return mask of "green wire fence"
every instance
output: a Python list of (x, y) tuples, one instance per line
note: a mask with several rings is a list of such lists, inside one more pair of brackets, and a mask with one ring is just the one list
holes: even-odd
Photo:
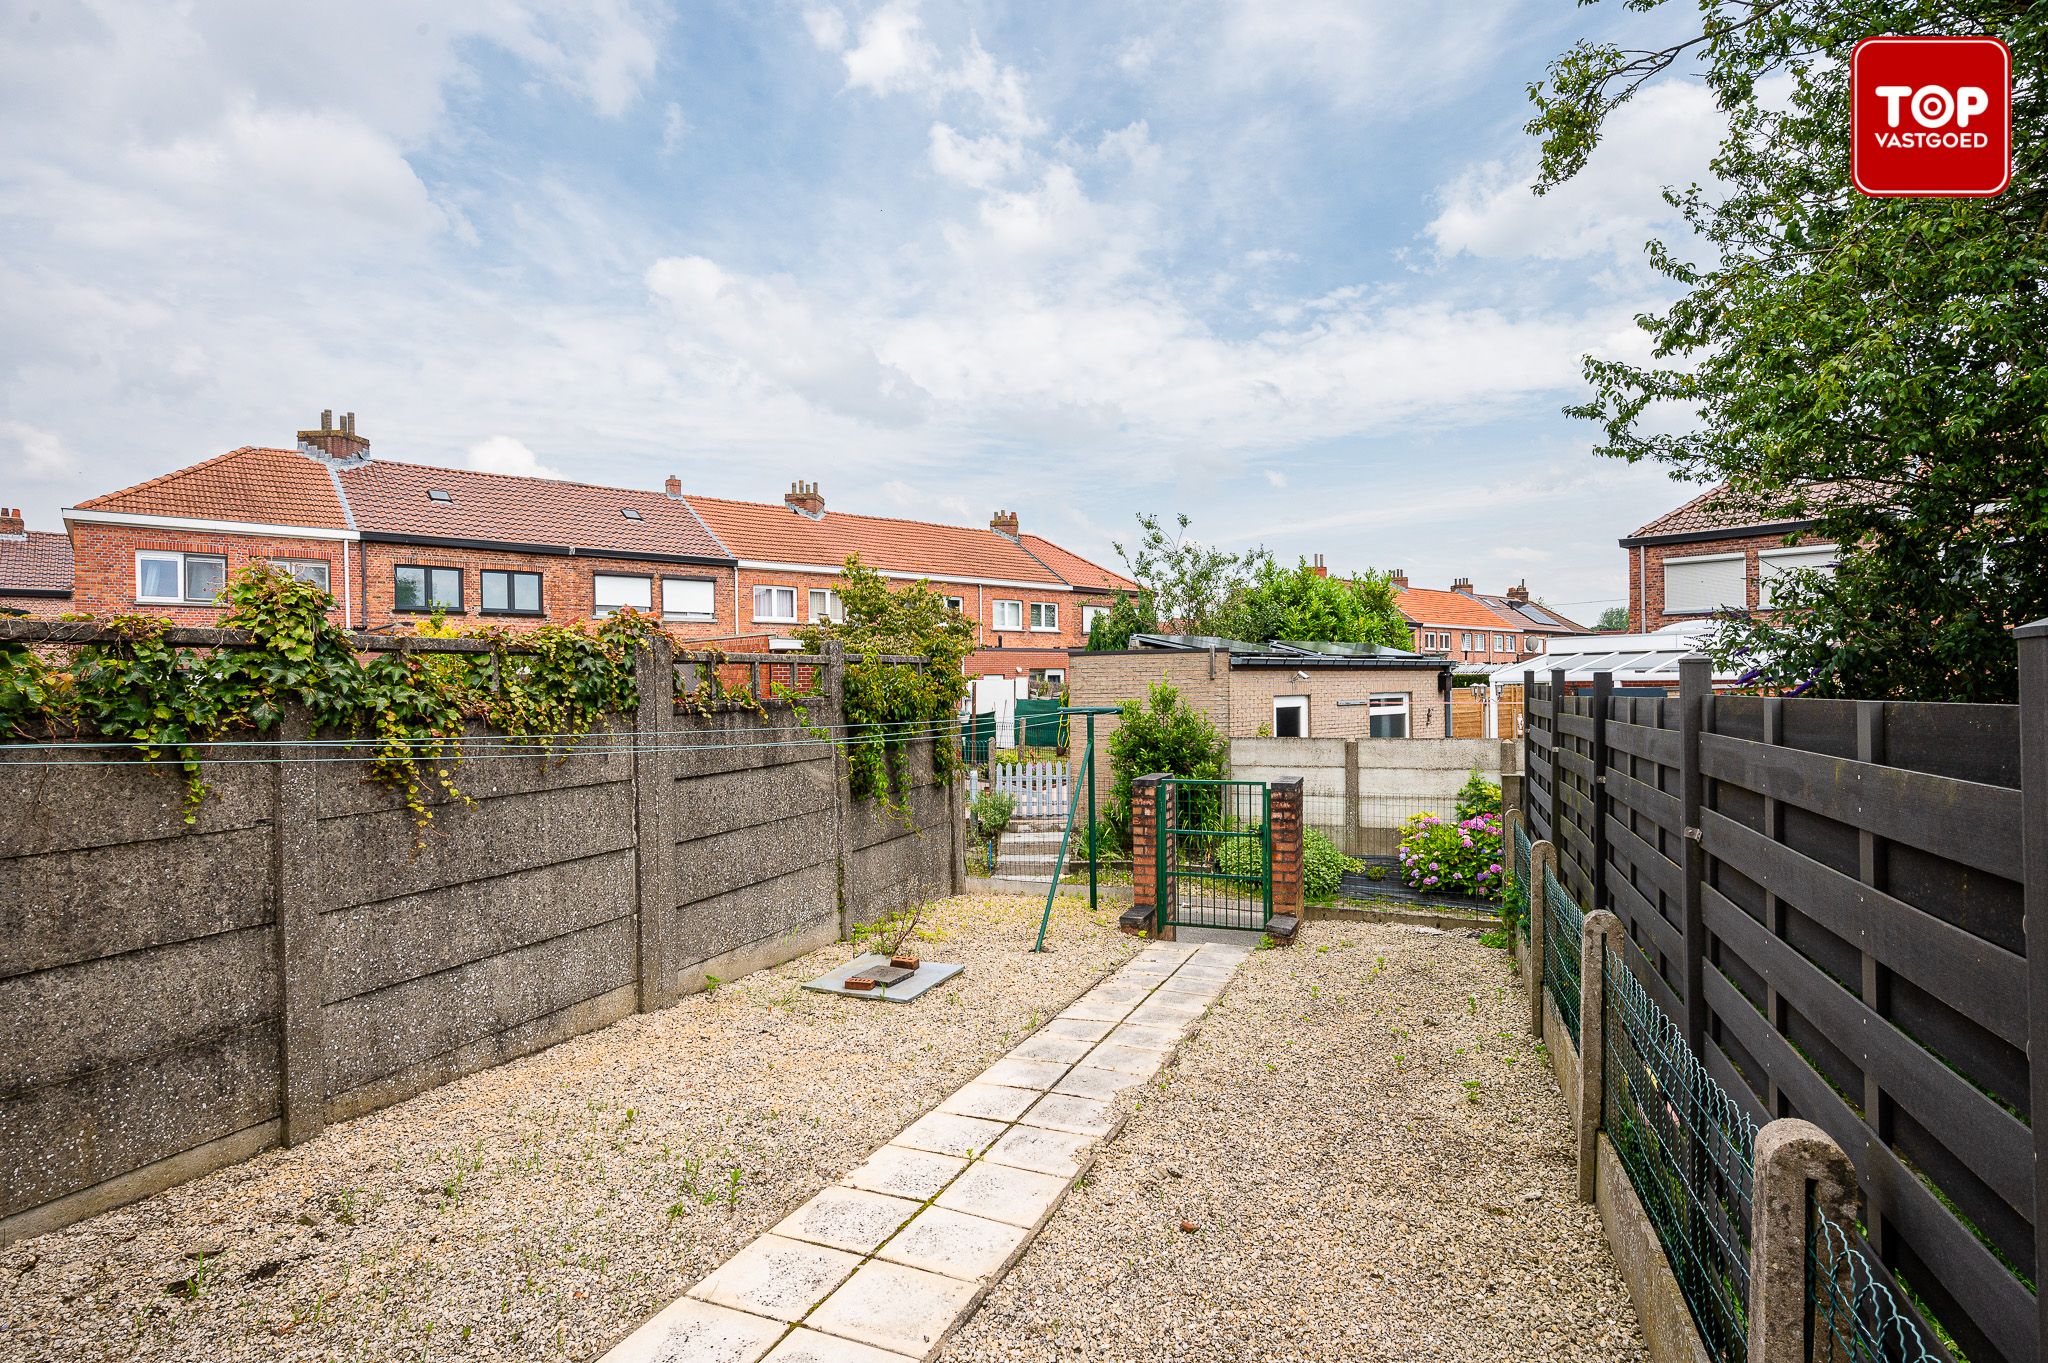
[(1874, 1273), (1871, 1260), (1857, 1248), (1853, 1236), (1818, 1208), (1808, 1196), (1807, 1281), (1813, 1357), (1846, 1363), (1947, 1363), (1943, 1354), (1929, 1344), (1917, 1320), (1899, 1301), (1890, 1285)]
[(1603, 951), (1605, 1105), (1601, 1123), (1652, 1221), (1710, 1356), (1721, 1361), (1747, 1358), (1750, 1220), (1756, 1126), (1700, 1064), (1677, 1027), (1649, 997), (1622, 959)]
[(1544, 983), (1569, 1034), (1576, 1044), (1580, 1036), (1579, 1008), (1581, 965), (1581, 941), (1584, 915), (1547, 865), (1543, 871), (1545, 891)]

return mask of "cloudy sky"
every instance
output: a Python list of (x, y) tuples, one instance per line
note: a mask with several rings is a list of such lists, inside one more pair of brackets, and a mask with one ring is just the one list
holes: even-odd
[(0, 498), (54, 529), (59, 507), (240, 444), (285, 444), (324, 407), (355, 410), (376, 455), (652, 487), (674, 472), (691, 491), (773, 500), (796, 477), (819, 481), (833, 508), (976, 522), (1013, 507), (1026, 526), (1106, 559), (1137, 511), (1188, 511), (1203, 539), (1325, 557), (1335, 569), (1405, 566), (1420, 586), (1467, 574), (1491, 590), (1526, 576), (1536, 593), (1589, 618), (1624, 593), (1618, 536), (1689, 495), (1659, 472), (1592, 458), (1589, 429), (1558, 412), (1579, 394), (1581, 353), (1642, 354), (1631, 316), (1667, 295), (1643, 263), (1643, 239), (1672, 225), (1657, 189), (1701, 174), (1717, 125), (1701, 87), (1674, 78), (1637, 101), (1581, 183), (1536, 200), (1524, 88), (1569, 41), (1630, 17), (1540, 0), (1469, 4), (1449, 26), (1434, 5), (1306, 0), (965, 3), (905, 0), (471, 0), (463, 4), (0, 0)]

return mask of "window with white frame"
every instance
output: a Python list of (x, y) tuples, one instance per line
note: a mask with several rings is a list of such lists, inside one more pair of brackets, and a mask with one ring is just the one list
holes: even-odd
[(1065, 683), (1065, 673), (1063, 669), (1033, 668), (1028, 671), (1028, 690), (1033, 697), (1042, 698), (1057, 698)]
[(956, 612), (964, 613), (964, 598), (960, 596), (945, 596), (943, 600), (946, 607)]
[(1274, 697), (1272, 732), (1275, 738), (1304, 738), (1309, 736), (1308, 696), (1303, 695), (1292, 695)]
[(1410, 693), (1374, 693), (1368, 699), (1368, 736), (1375, 738), (1405, 738), (1409, 736)]
[(486, 614), (538, 615), (542, 613), (542, 576), (539, 572), (504, 570), (483, 570), (479, 573), (481, 611)]
[(1083, 605), (1081, 609), (1081, 627), (1084, 634), (1092, 630), (1095, 621), (1109, 613), (1109, 607), (1093, 605)]
[(758, 622), (776, 622), (793, 623), (797, 621), (797, 608), (796, 589), (792, 586), (756, 586), (753, 590), (753, 619)]
[(1759, 604), (1763, 607), (1773, 606), (1773, 590), (1775, 582), (1789, 573), (1800, 571), (1813, 571), (1831, 574), (1839, 557), (1838, 545), (1829, 544), (1761, 551), (1759, 555)]
[(992, 627), (997, 630), (1018, 630), (1023, 628), (1023, 603), (1018, 600), (1004, 600), (998, 599), (992, 603)]
[(1472, 636), (1470, 632), (1463, 632), (1461, 635), (1461, 651), (1469, 652), (1473, 650)]
[(822, 621), (844, 622), (844, 611), (840, 597), (836, 590), (812, 588), (808, 590), (808, 604), (809, 620), (814, 623)]
[(225, 587), (226, 561), (225, 556), (188, 554), (168, 551), (141, 551), (136, 554), (136, 597), (140, 602), (212, 603)]
[(599, 617), (608, 616), (628, 607), (639, 612), (651, 612), (653, 605), (653, 578), (643, 575), (613, 574), (593, 574), (593, 614)]
[(1496, 651), (1506, 651), (1510, 646), (1510, 642), (1507, 636), (1496, 634), (1494, 637), (1494, 647)]
[(1666, 557), (1663, 563), (1664, 581), (1664, 611), (1669, 614), (1706, 614), (1724, 607), (1746, 609), (1746, 559), (1743, 553)]
[(328, 590), (330, 586), (330, 563), (323, 559), (269, 559), (270, 566), (285, 572), (297, 580), (310, 583), (324, 590)]
[(662, 614), (665, 619), (710, 621), (715, 618), (714, 581), (709, 578), (687, 577), (663, 577), (661, 585)]
[(395, 565), (393, 607), (400, 612), (463, 611), (462, 571), (456, 568), (421, 565)]
[(1055, 632), (1059, 629), (1058, 606), (1054, 603), (1033, 602), (1030, 606), (1030, 630), (1041, 632)]

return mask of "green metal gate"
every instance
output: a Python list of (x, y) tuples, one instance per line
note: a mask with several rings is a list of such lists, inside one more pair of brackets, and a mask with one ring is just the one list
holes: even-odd
[(1233, 929), (1263, 932), (1272, 916), (1271, 796), (1264, 782), (1173, 778), (1160, 781), (1157, 791), (1157, 909), (1159, 925)]

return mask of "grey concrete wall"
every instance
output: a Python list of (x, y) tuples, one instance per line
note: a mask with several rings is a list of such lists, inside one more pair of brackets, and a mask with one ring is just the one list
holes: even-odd
[(1318, 739), (1234, 738), (1231, 742), (1231, 767), (1234, 778), (1271, 781), (1298, 775), (1304, 779), (1306, 824), (1331, 836), (1348, 856), (1385, 855), (1392, 851), (1400, 820), (1419, 811), (1445, 812), (1474, 767), (1496, 784), (1503, 781), (1505, 764), (1515, 763), (1514, 744), (1484, 739)]
[[(401, 800), (353, 764), (217, 766), (194, 826), (183, 825), (182, 784), (173, 773), (130, 765), (47, 767), (0, 747), (0, 1243), (38, 1233), (610, 1022), (721, 979), (788, 960), (900, 905), (960, 891), (958, 788), (935, 782), (929, 750), (913, 753), (908, 820), (847, 798), (842, 759), (783, 705), (665, 718), (646, 707), (610, 726), (628, 735), (645, 723), (664, 739), (635, 751), (571, 751), (566, 757), (470, 760), (453, 768), (466, 802), (439, 801), (423, 838)], [(836, 698), (806, 707), (813, 723), (839, 724)]]

